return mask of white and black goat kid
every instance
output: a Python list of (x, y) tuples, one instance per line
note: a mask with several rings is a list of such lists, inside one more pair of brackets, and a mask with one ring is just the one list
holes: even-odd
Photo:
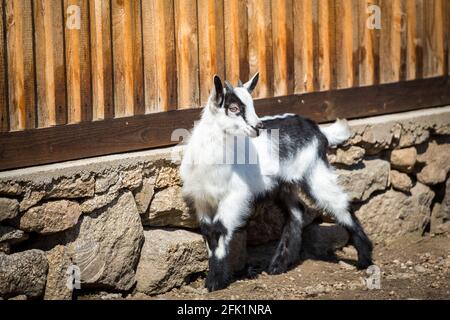
[[(200, 120), (195, 126), (185, 150), (180, 171), (183, 182), (183, 193), (193, 204), (199, 219), (202, 233), (206, 240), (209, 256), (209, 270), (205, 284), (209, 291), (217, 290), (226, 287), (230, 279), (230, 273), (227, 260), (229, 245), (237, 229), (245, 225), (254, 208), (254, 204), (265, 197), (272, 197), (284, 211), (288, 218), (281, 238), (268, 270), (272, 275), (284, 272), (299, 259), (301, 246), (302, 218), (304, 208), (297, 194), (300, 188), (313, 199), (319, 207), (334, 217), (336, 221), (350, 232), (352, 241), (358, 252), (358, 266), (363, 269), (371, 265), (372, 245), (354, 214), (350, 212), (349, 199), (338, 184), (336, 174), (326, 159), (326, 152), (329, 145), (340, 144), (349, 138), (350, 130), (346, 121), (338, 121), (334, 124), (322, 129), (313, 121), (294, 114), (288, 114), (271, 117), (259, 118), (256, 113), (251, 93), (257, 84), (259, 76), (257, 73), (251, 80), (235, 87), (225, 80), (225, 89), (219, 76), (214, 76), (214, 88)], [(242, 157), (241, 152), (253, 152), (257, 158), (256, 162), (248, 161), (247, 155), (244, 162), (235, 160)], [(235, 145), (235, 137), (245, 137), (244, 148)], [(278, 139), (273, 139), (271, 132), (278, 131)], [(231, 157), (235, 161), (227, 161)]]

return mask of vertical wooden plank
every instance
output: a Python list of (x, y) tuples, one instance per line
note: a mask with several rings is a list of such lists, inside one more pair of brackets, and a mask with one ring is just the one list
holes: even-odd
[(442, 75), (444, 74), (444, 44), (443, 17), (444, 9), (442, 0), (429, 0), (425, 6), (424, 4), (424, 34), (425, 38), (424, 55), (424, 77), (432, 77)]
[(408, 22), (407, 9), (408, 5), (406, 0), (400, 0), (400, 20), (399, 24), (400, 34), (400, 68), (399, 75), (400, 81), (405, 81), (407, 77), (407, 62), (408, 32), (408, 25), (407, 27)]
[(260, 72), (260, 79), (253, 96), (259, 98), (273, 96), (273, 61), (272, 38), (271, 5), (270, 0), (249, 0), (248, 5), (248, 21), (249, 43), (249, 68), (250, 76), (257, 72)]
[(314, 90), (314, 73), (313, 50), (313, 21), (312, 0), (305, 0), (303, 1), (295, 1), (293, 5), (294, 9), (294, 58), (295, 80), (295, 86), (294, 91), (297, 93), (309, 92)]
[(344, 0), (337, 0), (336, 3), (336, 78), (337, 88), (347, 88), (353, 86), (354, 81), (353, 64), (353, 30), (352, 1)]
[(416, 79), (423, 78), (423, 66), (424, 58), (423, 56), (425, 43), (424, 34), (424, 11), (423, 9), (424, 5), (423, 0), (416, 0), (416, 33), (415, 42), (416, 64)]
[(57, 0), (34, 0), (35, 41), (36, 57), (37, 111), (37, 119), (38, 127), (46, 127), (58, 124), (62, 124), (66, 123), (66, 94), (65, 79), (63, 22), (62, 11), (62, 2)]
[(177, 103), (176, 57), (175, 50), (175, 33), (174, 10), (174, 4), (173, 0), (149, 0), (142, 2), (142, 8), (144, 59), (145, 102), (145, 112), (148, 113), (172, 110), (176, 109)]
[(133, 46), (132, 51), (133, 60), (134, 96), (134, 115), (145, 114), (144, 82), (144, 78), (143, 55), (142, 21), (141, 0), (135, 0), (131, 2), (132, 43)]
[(247, 9), (246, 0), (224, 0), (224, 17), (225, 39), (225, 66), (226, 78), (233, 83), (237, 83), (239, 79), (246, 81), (249, 77), (248, 48), (248, 32)]
[(446, 74), (450, 74), (450, 5), (449, 1), (444, 1), (444, 14), (445, 22), (444, 26), (445, 36), (445, 55), (444, 59), (446, 59)]
[(401, 48), (401, 0), (381, 0), (382, 19), (381, 20), (380, 55), (380, 82), (383, 83), (395, 82), (400, 80)]
[(360, 6), (361, 4), (360, 0), (351, 0), (351, 5), (352, 25), (351, 23), (352, 29), (352, 64), (353, 78), (353, 82), (352, 86), (355, 87), (359, 86), (359, 40), (360, 34), (359, 36), (360, 31), (358, 23), (359, 19)]
[(416, 79), (417, 75), (416, 70), (417, 72), (417, 52), (416, 48), (417, 28), (416, 0), (406, 0), (407, 37), (406, 52), (406, 79), (411, 80)]
[(110, 1), (98, 0), (90, 0), (90, 14), (91, 36), (91, 51), (92, 73), (92, 88), (93, 120), (98, 120), (112, 118), (114, 114), (113, 82), (111, 31)]
[(319, 53), (318, 56), (318, 68), (317, 73), (318, 89), (322, 91), (331, 89), (332, 81), (332, 48), (335, 47), (330, 44), (334, 42), (334, 28), (333, 21), (331, 21), (333, 14), (330, 15), (330, 6), (333, 10), (329, 0), (318, 0), (318, 22), (317, 29), (318, 29), (316, 42), (318, 42)]
[(206, 104), (211, 89), (213, 85), (212, 79), (214, 74), (218, 74), (222, 79), (225, 75), (224, 46), (224, 5), (223, 0), (197, 0), (198, 7), (199, 57), (201, 63), (199, 63), (200, 81), (200, 100), (202, 105)]
[(4, 20), (5, 14), (5, 6), (3, 0), (0, 3), (0, 132), (6, 132), (9, 130), (8, 111), (8, 105), (7, 76), (6, 78), (7, 70), (6, 52), (5, 35), (5, 24)]
[(359, 52), (359, 85), (364, 86), (373, 85), (377, 83), (377, 73), (376, 66), (378, 63), (378, 39), (377, 34), (379, 30), (374, 28), (372, 29), (367, 27), (367, 22), (369, 18), (374, 12), (368, 10), (372, 7), (370, 6), (378, 5), (378, 0), (361, 0), (359, 8), (359, 43), (360, 47)]
[[(77, 123), (83, 121), (88, 121), (92, 119), (92, 101), (91, 78), (91, 67), (89, 43), (90, 28), (89, 13), (89, 4), (87, 0), (64, 0), (65, 32), (66, 64), (67, 94), (68, 116), (68, 123)], [(79, 28), (71, 23), (79, 19)], [(76, 17), (78, 11), (80, 16)]]
[(118, 117), (130, 116), (144, 112), (143, 81), (142, 44), (140, 1), (132, 1), (112, 0), (112, 19), (113, 53), (114, 85), (114, 94), (115, 116)]
[(197, 17), (197, 0), (175, 0), (175, 15), (176, 37), (177, 69), (178, 80), (177, 84), (178, 100), (178, 108), (181, 109), (196, 107), (200, 107), (199, 80), (198, 38)]
[(12, 0), (6, 0), (7, 47), (9, 108), (10, 130), (21, 130), (35, 127), (35, 76), (33, 50), (33, 28), (32, 23), (33, 19), (32, 8), (32, 2), (27, 0), (22, 0), (18, 1)]
[(277, 1), (272, 1), (272, 15), (273, 53), (274, 85), (274, 96), (279, 96), (291, 94), (294, 92), (294, 51), (293, 44), (293, 0), (279, 0)]

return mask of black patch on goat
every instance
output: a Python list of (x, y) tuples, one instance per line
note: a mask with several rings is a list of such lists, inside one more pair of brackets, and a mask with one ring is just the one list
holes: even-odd
[(269, 130), (278, 129), (279, 131), (279, 152), (280, 160), (285, 160), (290, 158), (296, 154), (301, 149), (305, 147), (315, 139), (318, 139), (318, 154), (321, 159), (326, 160), (326, 153), (329, 145), (327, 139), (316, 123), (309, 119), (296, 115), (280, 118), (268, 119), (263, 121), (265, 128)]
[(234, 114), (243, 117), (244, 120), (247, 124), (246, 113), (246, 105), (241, 101), (237, 95), (233, 92), (226, 91), (224, 104), (225, 110), (226, 115), (228, 116), (230, 106), (233, 104), (239, 108), (239, 112)]
[[(208, 274), (205, 282), (205, 286), (209, 291), (213, 291), (222, 289), (226, 287), (231, 280), (228, 262), (222, 259), (218, 259), (214, 254), (215, 250), (217, 249), (220, 237), (225, 237), (228, 232), (224, 225), (219, 221), (210, 224), (202, 222), (200, 225), (200, 230), (206, 241), (212, 254), (209, 258), (208, 262), (209, 266)], [(227, 250), (229, 249), (225, 248)]]

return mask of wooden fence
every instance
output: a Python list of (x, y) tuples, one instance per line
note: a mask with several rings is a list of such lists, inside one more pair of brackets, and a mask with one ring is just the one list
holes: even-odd
[[(260, 72), (260, 82), (255, 93), (260, 114), (290, 111), (301, 113), (320, 121), (328, 121), (338, 116), (355, 117), (440, 105), (450, 103), (449, 64), (450, 0), (136, 0), (0, 0), (0, 170), (4, 169), (171, 144), (170, 132), (177, 127), (189, 128), (198, 116), (198, 108), (207, 101), (213, 74), (217, 74), (236, 83), (239, 78), (245, 80), (256, 71)], [(375, 23), (379, 7), (381, 28), (368, 28)]]

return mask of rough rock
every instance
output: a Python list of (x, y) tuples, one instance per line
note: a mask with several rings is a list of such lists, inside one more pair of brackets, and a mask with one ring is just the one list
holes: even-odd
[(46, 198), (52, 199), (57, 198), (63, 198), (72, 199), (90, 197), (94, 196), (95, 188), (95, 181), (93, 177), (75, 177), (68, 179), (70, 178), (63, 179), (53, 184), (50, 189), (46, 193)]
[(28, 299), (26, 295), (20, 295), (13, 297), (8, 299), (8, 300), (12, 300), (23, 301)]
[(376, 196), (360, 207), (356, 214), (360, 219), (370, 237), (375, 241), (387, 243), (405, 234), (412, 232), (416, 232), (423, 233), (430, 220), (430, 209), (432, 201), (434, 197), (434, 192), (428, 187), (418, 182), (411, 190), (411, 197), (405, 194), (394, 190), (389, 190), (382, 194)]
[(16, 217), (19, 212), (19, 203), (18, 201), (14, 199), (4, 198), (0, 198), (0, 221), (2, 221), (6, 219), (11, 219), (15, 217)]
[(27, 190), (27, 191), (24, 196), (24, 197), (20, 203), (20, 211), (22, 212), (27, 210), (37, 204), (44, 198), (46, 194), (44, 190)]
[(390, 173), (390, 182), (393, 188), (399, 190), (399, 191), (408, 192), (411, 190), (413, 184), (411, 178), (405, 173), (400, 172), (395, 170), (391, 170)]
[(155, 188), (164, 188), (177, 185), (181, 185), (181, 179), (179, 175), (179, 171), (178, 168), (166, 166), (160, 169), (157, 176)]
[(1, 181), (0, 184), (0, 195), (13, 196), (18, 196), (22, 194), (23, 190), (23, 189), (19, 184), (12, 181)]
[(8, 255), (0, 253), (0, 296), (4, 298), (14, 297), (20, 295), (25, 295), (28, 297), (33, 298), (42, 296), (45, 286), (48, 267), (47, 260), (44, 252), (36, 249)]
[(81, 209), (83, 213), (90, 213), (94, 211), (102, 208), (106, 206), (112, 202), (119, 196), (119, 192), (107, 192), (109, 193), (99, 194), (101, 195), (96, 195), (92, 198), (90, 198), (80, 204)]
[(433, 208), (431, 215), (430, 222), (430, 233), (437, 234), (439, 234), (445, 232), (445, 229), (442, 228), (446, 217), (443, 209), (442, 208), (442, 204), (438, 203), (436, 203)]
[(95, 183), (95, 192), (98, 193), (102, 193), (106, 192), (109, 188), (117, 183), (119, 179), (119, 175), (115, 172), (108, 172), (96, 178)]
[(81, 288), (104, 287), (119, 290), (128, 290), (135, 284), (135, 267), (138, 261), (143, 240), (143, 230), (139, 214), (131, 192), (124, 192), (113, 203), (89, 215), (84, 215), (77, 227), (70, 230), (67, 235), (68, 241), (67, 246), (69, 255), (74, 263), (80, 268), (81, 276)]
[(128, 189), (128, 190), (132, 191), (140, 187), (142, 183), (142, 179), (143, 175), (142, 170), (141, 168), (136, 168), (132, 170), (121, 171), (120, 173), (120, 177), (122, 182), (123, 187)]
[(25, 212), (18, 220), (18, 227), (23, 230), (30, 232), (36, 232), (45, 235), (63, 231), (69, 229), (77, 224), (79, 218), (82, 213), (80, 206), (77, 202), (65, 200), (60, 200), (56, 201), (51, 201), (30, 209)]
[(365, 150), (363, 148), (356, 146), (350, 146), (349, 148), (345, 149), (338, 148), (332, 153), (328, 154), (328, 159), (331, 164), (341, 164), (349, 166), (359, 163), (361, 161), (365, 154)]
[(398, 143), (398, 147), (402, 148), (420, 144), (426, 142), (430, 137), (430, 133), (431, 125), (427, 123), (420, 123), (420, 121), (415, 122), (413, 121), (409, 121), (402, 124), (402, 130), (399, 142)]
[(412, 172), (413, 169), (417, 159), (417, 151), (415, 147), (411, 147), (409, 148), (393, 150), (391, 153), (390, 158), (391, 166), (394, 168), (404, 172)]
[(69, 256), (68, 257), (66, 246), (59, 245), (46, 252), (48, 263), (48, 269), (47, 282), (46, 282), (44, 298), (46, 300), (72, 300), (72, 290), (70, 285), (68, 285), (68, 281), (70, 283), (69, 275), (67, 272), (69, 267), (72, 263)]
[(142, 186), (135, 192), (135, 199), (138, 210), (140, 214), (143, 214), (148, 210), (149, 206), (154, 194), (155, 184), (155, 177), (151, 177), (147, 178), (143, 178)]
[(352, 201), (356, 202), (367, 200), (373, 192), (386, 189), (388, 183), (390, 167), (389, 162), (378, 159), (371, 160), (364, 160), (363, 163), (352, 167), (348, 170), (338, 169), (337, 171), (339, 183), (349, 195)]
[(351, 145), (356, 145), (361, 147), (365, 149), (366, 154), (371, 155), (375, 154), (381, 151), (389, 148), (400, 138), (402, 130), (402, 126), (395, 122), (390, 122), (386, 123), (379, 123), (369, 124), (369, 123), (360, 125), (352, 126), (353, 135), (347, 143)]
[(1, 253), (8, 254), (9, 254), (11, 249), (11, 247), (9, 243), (5, 242), (0, 242), (0, 255)]
[(28, 236), (24, 231), (13, 228), (14, 227), (0, 225), (0, 243), (16, 244), (24, 241), (28, 239)]
[(173, 186), (159, 191), (154, 194), (153, 199), (147, 212), (143, 216), (143, 224), (147, 226), (156, 226), (160, 227), (165, 226), (176, 227), (197, 228), (198, 224), (196, 216), (189, 208), (182, 197), (180, 186)]
[(418, 156), (418, 162), (426, 164), (424, 168), (417, 175), (418, 180), (423, 183), (429, 185), (433, 185), (444, 182), (450, 170), (450, 144), (440, 144), (436, 141), (433, 141), (428, 144), (426, 151)]
[(449, 178), (446, 182), (445, 193), (442, 203), (442, 210), (444, 211), (444, 215), (446, 220), (450, 220), (450, 180)]
[(184, 230), (163, 229), (145, 230), (145, 241), (136, 273), (137, 283), (136, 289), (140, 292), (151, 295), (166, 292), (171, 289), (182, 285), (186, 283), (190, 276), (200, 273), (206, 272), (208, 263), (207, 262), (208, 258), (204, 241), (201, 235)]

